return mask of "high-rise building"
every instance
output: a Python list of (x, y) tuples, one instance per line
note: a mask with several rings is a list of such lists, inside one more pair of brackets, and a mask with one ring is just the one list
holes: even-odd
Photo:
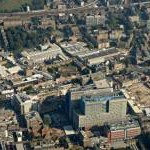
[(72, 120), (73, 125), (76, 129), (81, 128), (89, 128), (96, 125), (101, 126), (105, 124), (106, 123), (113, 123), (116, 121), (125, 120), (126, 117), (127, 101), (123, 94), (120, 92), (114, 93), (105, 89), (97, 89), (94, 91), (95, 90), (88, 91), (88, 90), (81, 93), (81, 91), (80, 90), (80, 94), (74, 95), (75, 97), (70, 97), (72, 98), (70, 102), (69, 109), (69, 115), (71, 122)]
[(95, 86), (89, 85), (90, 86), (86, 86), (86, 88), (82, 87), (75, 88), (69, 89), (71, 90), (67, 93), (66, 100), (66, 110), (70, 120), (72, 121), (73, 116), (73, 112), (74, 108), (78, 107), (80, 102), (81, 97), (84, 96), (89, 96), (93, 95), (93, 96), (95, 95), (96, 96), (100, 95), (98, 96), (102, 95), (101, 96), (109, 95), (113, 95), (113, 94), (112, 90), (113, 91), (112, 87), (105, 88), (101, 88), (97, 89), (96, 88)]

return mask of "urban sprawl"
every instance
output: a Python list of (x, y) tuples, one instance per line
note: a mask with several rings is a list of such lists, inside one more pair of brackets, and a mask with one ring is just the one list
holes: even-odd
[[(15, 8), (16, 0), (9, 5), (9, 0), (5, 2), (0, 0), (0, 32), (0, 150), (109, 150), (113, 149), (120, 150), (150, 150), (150, 0), (44, 0), (31, 0), (33, 3), (18, 4)], [(8, 5), (6, 10), (4, 3)]]

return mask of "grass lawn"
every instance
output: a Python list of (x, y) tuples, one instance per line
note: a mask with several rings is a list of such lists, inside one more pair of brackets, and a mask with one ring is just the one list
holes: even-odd
[(8, 11), (9, 12), (17, 10), (21, 10), (21, 6), (25, 4), (31, 4), (32, 0), (0, 0), (0, 12)]

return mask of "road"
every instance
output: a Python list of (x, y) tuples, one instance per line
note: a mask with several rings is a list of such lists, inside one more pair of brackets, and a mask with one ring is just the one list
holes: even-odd
[(98, 1), (99, 0), (94, 0), (94, 1), (84, 6), (76, 7), (68, 9), (62, 10), (55, 10), (57, 9), (53, 10), (55, 9), (49, 10), (36, 10), (28, 12), (21, 12), (5, 13), (0, 13), (0, 18), (1, 20), (14, 17), (28, 17), (39, 16), (50, 15), (54, 16), (52, 15), (58, 15), (60, 13), (76, 13), (76, 12), (78, 13), (82, 11), (85, 11), (87, 9), (89, 10), (95, 8), (93, 7)]
[[(63, 10), (52, 9), (50, 10), (35, 10), (28, 12), (21, 12), (5, 13), (0, 13), (0, 20), (6, 20), (4, 19), (12, 20), (16, 18), (29, 18), (37, 16), (45, 16), (49, 15), (54, 16), (58, 15), (59, 13), (72, 14), (84, 13), (92, 11), (100, 10), (106, 8), (103, 6), (97, 7), (93, 6), (99, 1), (97, 0), (95, 0), (90, 3), (84, 6), (76, 7)], [(141, 2), (139, 3), (132, 3), (129, 5), (133, 6), (140, 5), (138, 4), (145, 5), (150, 4), (150, 2)], [(119, 6), (117, 5), (110, 5), (109, 8), (116, 8)], [(122, 6), (121, 3), (120, 6)]]

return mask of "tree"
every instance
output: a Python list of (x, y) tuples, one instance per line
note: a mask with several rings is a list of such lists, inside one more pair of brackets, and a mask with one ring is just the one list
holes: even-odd
[(38, 17), (35, 17), (31, 18), (31, 20), (32, 24), (38, 26), (40, 23), (40, 21)]
[(70, 39), (68, 38), (73, 35), (73, 34), (72, 30), (70, 26), (64, 26), (63, 30), (64, 34), (64, 38), (66, 39)]
[(45, 8), (44, 7), (44, 0), (32, 0), (32, 9), (37, 10)]
[(6, 30), (6, 34), (8, 39), (10, 50), (17, 54), (18, 53), (20, 53), (23, 49), (24, 48), (33, 48), (40, 44), (44, 41), (44, 38), (50, 38), (51, 32), (52, 32), (51, 28), (44, 29), (40, 28), (33, 30), (29, 32), (24, 29), (23, 27), (19, 26), (15, 27), (11, 27)]
[(119, 21), (117, 17), (116, 17), (111, 13), (110, 12), (106, 23), (110, 26), (109, 27), (113, 29), (114, 28), (118, 25)]

